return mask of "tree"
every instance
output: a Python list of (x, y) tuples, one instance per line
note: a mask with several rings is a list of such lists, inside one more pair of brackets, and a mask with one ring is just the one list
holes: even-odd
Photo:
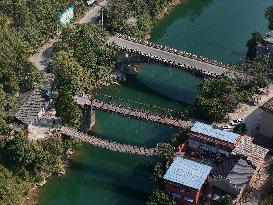
[(1, 152), (5, 161), (5, 162), (11, 169), (17, 173), (21, 174), (25, 174), (26, 172), (30, 172), (34, 171), (35, 153), (35, 149), (32, 143), (28, 142), (24, 137), (23, 133), (17, 134), (14, 138), (7, 142)]
[(273, 5), (269, 6), (268, 6), (265, 11), (265, 17), (267, 18), (268, 22), (268, 28), (269, 30), (273, 30)]
[(147, 204), (150, 205), (176, 205), (176, 203), (174, 199), (162, 191), (158, 190), (155, 190), (151, 195), (148, 200)]
[(231, 196), (227, 195), (225, 196), (220, 198), (218, 202), (219, 205), (233, 205), (233, 202)]
[(254, 60), (257, 56), (257, 46), (263, 42), (263, 36), (258, 32), (256, 31), (252, 33), (252, 35), (251, 39), (249, 39), (246, 45), (248, 49), (246, 56), (246, 59), (250, 60)]
[(159, 181), (163, 179), (165, 168), (164, 170), (164, 165), (161, 163), (157, 163), (154, 168), (153, 176), (150, 178), (155, 182)]
[(245, 123), (241, 123), (237, 125), (236, 125), (233, 130), (234, 132), (239, 134), (242, 135), (246, 134), (247, 130), (246, 125)]
[(157, 144), (156, 148), (156, 152), (160, 158), (164, 161), (168, 161), (174, 153), (174, 148), (171, 144), (165, 143), (160, 143), (158, 144)]
[(22, 204), (22, 200), (24, 193), (25, 195), (25, 190), (29, 189), (30, 183), (25, 181), (24, 181), (19, 177), (13, 174), (14, 173), (2, 165), (0, 163), (0, 204), (13, 205), (17, 205)]
[(218, 121), (222, 121), (225, 119), (227, 112), (227, 111), (221, 99), (217, 98), (207, 98), (200, 96), (198, 96), (195, 101), (194, 108), (195, 115), (200, 118), (207, 121), (211, 122)]

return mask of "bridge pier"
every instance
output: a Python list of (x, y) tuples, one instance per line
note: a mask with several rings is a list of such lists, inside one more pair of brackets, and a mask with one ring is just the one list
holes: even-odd
[(91, 105), (85, 104), (83, 108), (82, 120), (81, 127), (81, 131), (87, 133), (95, 124), (95, 110), (93, 110)]

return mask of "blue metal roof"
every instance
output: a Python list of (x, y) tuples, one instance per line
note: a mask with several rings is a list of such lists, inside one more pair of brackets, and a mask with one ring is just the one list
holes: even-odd
[(231, 143), (233, 143), (234, 144), (236, 140), (240, 137), (240, 135), (232, 132), (227, 131), (221, 128), (216, 127), (216, 126), (204, 124), (205, 123), (196, 122), (192, 128), (191, 127), (191, 131), (197, 133), (212, 137), (217, 139)]
[(180, 157), (176, 157), (164, 176), (164, 179), (170, 181), (181, 184), (182, 185), (199, 190), (201, 188), (205, 181), (212, 168), (212, 167), (205, 165), (186, 159)]

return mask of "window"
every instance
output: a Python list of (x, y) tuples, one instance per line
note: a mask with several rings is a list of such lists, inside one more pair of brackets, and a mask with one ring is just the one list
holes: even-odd
[(189, 197), (184, 197), (184, 201), (188, 202), (193, 203), (193, 199)]

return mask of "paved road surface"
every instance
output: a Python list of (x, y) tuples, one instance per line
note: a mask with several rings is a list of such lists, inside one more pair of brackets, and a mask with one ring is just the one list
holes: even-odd
[(115, 36), (111, 36), (108, 41), (110, 43), (114, 42), (116, 44), (121, 47), (134, 50), (135, 51), (150, 55), (156, 56), (160, 58), (165, 59), (169, 61), (177, 62), (182, 64), (186, 64), (187, 66), (191, 66), (204, 71), (207, 72), (213, 73), (217, 75), (228, 74), (232, 75), (232, 71), (229, 71), (228, 69), (214, 65), (208, 64), (207, 63), (192, 59), (164, 51), (159, 49), (154, 48), (144, 45), (130, 41), (129, 41)]

